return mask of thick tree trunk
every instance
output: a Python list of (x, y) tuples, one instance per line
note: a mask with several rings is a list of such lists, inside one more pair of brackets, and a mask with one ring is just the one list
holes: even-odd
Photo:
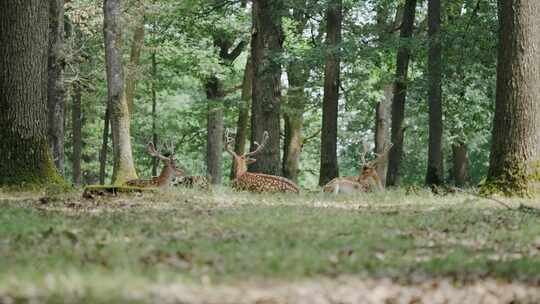
[(144, 18), (145, 17), (141, 16), (135, 29), (131, 49), (130, 59), (126, 68), (127, 72), (125, 83), (125, 92), (126, 100), (129, 110), (130, 114), (133, 113), (135, 91), (138, 75), (138, 68), (140, 59), (140, 55), (144, 44), (145, 28)]
[(276, 58), (282, 51), (284, 36), (281, 19), (284, 12), (284, 0), (254, 0), (252, 9), (253, 13), (253, 27), (251, 45), (251, 56), (253, 64), (254, 74), (252, 93), (251, 138), (251, 150), (255, 149), (255, 141), (261, 142), (265, 130), (269, 133), (269, 139), (265, 148), (257, 157), (257, 161), (249, 167), (250, 171), (276, 175), (281, 175), (280, 150), (280, 118), (281, 94), (280, 89), (281, 65)]
[(62, 77), (64, 64), (63, 46), (64, 44), (64, 0), (47, 0), (49, 3), (49, 39), (48, 72), (48, 92), (47, 96), (48, 110), (48, 133), (49, 145), (52, 152), (55, 164), (61, 175), (64, 175), (64, 131), (65, 109), (65, 91)]
[(112, 183), (118, 185), (122, 184), (129, 180), (137, 178), (133, 160), (131, 143), (130, 126), (130, 116), (128, 107), (124, 93), (124, 84), (122, 58), (121, 50), (122, 28), (120, 23), (122, 18), (121, 0), (104, 0), (104, 25), (105, 47), (107, 77), (108, 89), (108, 101), (110, 108), (110, 118), (113, 142), (113, 172)]
[(110, 113), (109, 106), (107, 103), (106, 108), (103, 119), (104, 125), (102, 137), (102, 144), (99, 156), (100, 165), (99, 176), (99, 181), (101, 185), (105, 184), (106, 172), (107, 162), (108, 146), (108, 142), (110, 134), (109, 128), (110, 126)]
[(499, 24), (500, 28), (499, 37), (500, 42), (497, 71), (497, 83), (496, 106), (492, 136), (492, 142), (487, 185), (492, 185), (507, 194), (514, 194), (523, 195), (530, 192), (533, 185), (537, 184), (540, 178), (540, 103), (537, 99), (540, 95), (540, 23), (540, 1), (532, 0), (499, 0)]
[(0, 60), (0, 185), (18, 185), (41, 184), (63, 182), (53, 163), (53, 157), (49, 149), (47, 134), (47, 97), (49, 18), (49, 1), (35, 0), (0, 1)]
[(452, 179), (457, 187), (462, 187), (467, 185), (470, 183), (469, 168), (469, 159), (467, 147), (465, 144), (460, 142), (452, 145), (452, 160), (453, 164), (452, 169)]
[(443, 158), (443, 149), (442, 145), (443, 133), (443, 120), (441, 83), (442, 71), (442, 56), (441, 33), (440, 29), (441, 25), (441, 4), (440, 0), (428, 0), (428, 32), (429, 40), (428, 63), (428, 82), (429, 90), (428, 94), (429, 116), (429, 131), (428, 160), (426, 178), (426, 185), (441, 185), (444, 181)]
[[(402, 45), (399, 49), (397, 54), (396, 77), (394, 85), (394, 91), (392, 105), (391, 140), (393, 145), (389, 154), (389, 160), (386, 185), (393, 186), (399, 185), (400, 180), (400, 168), (403, 155), (404, 125), (403, 125), (405, 114), (405, 105), (407, 90), (407, 78), (410, 55), (410, 48), (406, 45)], [(400, 37), (404, 40), (410, 39), (412, 35), (415, 18), (416, 8), (416, 0), (406, 0), (405, 5), (403, 19), (400, 32)]]
[(342, 15), (342, 0), (331, 1), (327, 9), (326, 18), (326, 31), (327, 33), (326, 42), (328, 50), (326, 56), (324, 89), (322, 122), (321, 143), (321, 151), (320, 170), (319, 185), (323, 186), (331, 180), (339, 175), (337, 155), (337, 128), (338, 110), (340, 79), (340, 62), (339, 45), (341, 41)]
[[(376, 116), (375, 120), (376, 124), (375, 129), (375, 153), (380, 154), (384, 152), (386, 146), (389, 145), (390, 139), (390, 109), (392, 101), (393, 95), (393, 85), (387, 85), (384, 90), (384, 100), (378, 103), (376, 109)], [(386, 159), (377, 165), (377, 172), (383, 186), (387, 185), (386, 184), (386, 176), (388, 167), (388, 163), (387, 159)]]
[(217, 185), (222, 184), (222, 157), (224, 124), (223, 115), (223, 97), (224, 93), (221, 81), (216, 77), (211, 77), (206, 84), (206, 91), (208, 103), (207, 140), (207, 176), (212, 184)]
[[(157, 67), (156, 54), (154, 51), (151, 58), (152, 64), (152, 77), (153, 77), (151, 85), (152, 107), (152, 132), (153, 142), (155, 146), (158, 146), (157, 122), (157, 94), (156, 90), (157, 74)], [(157, 169), (160, 161), (156, 158), (152, 158), (152, 175), (157, 177)]]
[(82, 114), (81, 105), (82, 91), (80, 83), (76, 82), (74, 85), (74, 90), (72, 110), (72, 134), (73, 138), (72, 149), (72, 166), (73, 182), (76, 186), (81, 184), (81, 166), (82, 144)]

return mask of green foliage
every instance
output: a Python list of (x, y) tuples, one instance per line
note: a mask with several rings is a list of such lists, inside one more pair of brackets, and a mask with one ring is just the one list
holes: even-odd
[[(235, 1), (190, 0), (181, 2), (168, 0), (127, 2), (125, 18), (125, 59), (129, 57), (129, 47), (137, 14), (144, 12), (146, 23), (145, 45), (141, 59), (132, 124), (133, 146), (137, 169), (141, 176), (149, 176), (152, 161), (145, 151), (145, 144), (152, 139), (151, 88), (155, 84), (158, 99), (157, 122), (158, 141), (173, 141), (177, 143), (177, 157), (190, 174), (205, 173), (205, 149), (207, 105), (204, 88), (205, 79), (213, 75), (223, 81), (226, 90), (241, 84), (248, 48), (233, 64), (224, 64), (213, 41), (216, 37), (230, 39), (235, 45), (241, 41), (249, 41), (251, 33), (251, 10)], [(383, 89), (394, 81), (396, 49), (405, 43), (412, 48), (406, 114), (405, 149), (402, 172), (404, 185), (423, 183), (427, 160), (427, 69), (426, 7), (419, 4), (413, 39), (403, 40), (398, 37), (399, 22), (394, 21), (403, 1), (376, 0), (362, 1), (344, 1), (343, 41), (339, 51), (342, 55), (341, 95), (339, 118), (339, 155), (340, 171), (343, 175), (356, 174), (358, 165), (357, 154), (362, 142), (373, 142), (376, 104), (383, 99)], [(444, 149), (447, 169), (451, 167), (451, 147), (453, 143), (464, 142), (471, 156), (470, 174), (474, 183), (478, 183), (487, 171), (492, 117), (494, 105), (497, 30), (496, 1), (459, 0), (444, 5), (443, 20), (443, 61)], [(104, 105), (107, 98), (101, 25), (101, 2), (78, 0), (69, 3), (67, 11), (80, 36), (72, 35), (68, 41), (68, 83), (79, 81), (84, 84), (83, 105), (84, 118), (83, 139), (83, 167), (85, 183), (96, 183), (99, 151), (102, 137)], [(283, 20), (285, 36), (284, 53), (274, 55), (283, 65), (300, 64), (310, 68), (310, 76), (304, 90), (308, 98), (304, 116), (304, 135), (309, 137), (320, 130), (325, 47), (325, 11), (328, 1), (316, 0), (287, 1), (287, 14)], [(308, 188), (315, 187), (318, 177), (320, 139), (315, 135), (304, 146), (301, 157), (300, 185)], [(241, 101), (238, 92), (233, 92), (224, 99), (226, 127), (233, 128)], [(151, 55), (157, 56), (157, 74), (152, 74)], [(68, 127), (67, 151), (71, 151), (70, 131)], [(283, 95), (286, 101), (288, 85), (284, 80)], [(300, 20), (305, 20), (304, 30), (299, 32)], [(224, 156), (226, 169), (230, 166), (230, 159)], [(68, 157), (68, 175), (70, 175), (70, 161)], [(291, 110), (284, 104), (283, 112)]]

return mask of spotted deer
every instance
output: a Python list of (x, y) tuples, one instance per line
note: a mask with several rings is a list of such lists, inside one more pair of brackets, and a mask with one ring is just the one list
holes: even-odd
[(364, 142), (363, 147), (363, 151), (358, 154), (361, 161), (360, 171), (358, 176), (350, 176), (335, 178), (328, 183), (323, 187), (323, 191), (336, 194), (339, 193), (367, 192), (378, 191), (384, 191), (384, 187), (377, 172), (377, 165), (386, 160), (391, 145), (385, 147), (382, 153), (378, 154), (376, 158), (370, 162), (366, 162), (365, 156), (368, 151), (367, 145)]
[(190, 188), (196, 187), (204, 189), (208, 189), (208, 181), (206, 177), (202, 176), (194, 176), (186, 175), (184, 171), (182, 169), (176, 168), (175, 171), (175, 176), (172, 182), (173, 187), (174, 186)]
[(235, 190), (255, 192), (286, 192), (299, 193), (299, 188), (295, 183), (288, 179), (278, 176), (256, 173), (247, 172), (247, 165), (256, 162), (256, 159), (252, 158), (263, 150), (269, 138), (268, 132), (264, 132), (261, 144), (255, 142), (256, 148), (254, 151), (240, 155), (236, 154), (231, 147), (235, 140), (229, 136), (229, 131), (227, 130), (225, 137), (225, 150), (233, 157), (234, 177), (232, 186)]
[(163, 188), (169, 186), (176, 176), (176, 170), (178, 170), (176, 166), (176, 162), (172, 145), (171, 144), (170, 151), (170, 155), (166, 156), (162, 155), (159, 151), (157, 151), (153, 143), (151, 141), (147, 146), (147, 150), (150, 155), (162, 161), (164, 166), (159, 176), (155, 176), (150, 179), (136, 179), (128, 181), (124, 184), (128, 186), (143, 187), (156, 187)]

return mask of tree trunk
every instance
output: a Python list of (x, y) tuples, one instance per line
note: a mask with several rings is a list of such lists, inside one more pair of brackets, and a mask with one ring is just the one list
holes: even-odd
[[(157, 94), (156, 90), (157, 74), (157, 67), (156, 54), (154, 51), (151, 58), (152, 64), (152, 77), (153, 77), (151, 85), (152, 107), (152, 132), (153, 142), (156, 147), (158, 145), (157, 122)], [(157, 177), (157, 169), (160, 161), (156, 158), (152, 158), (152, 175)]]
[(441, 185), (444, 181), (443, 158), (443, 149), (442, 145), (443, 133), (443, 120), (441, 83), (442, 69), (442, 50), (440, 33), (441, 21), (441, 5), (440, 0), (428, 0), (428, 32), (429, 40), (428, 63), (428, 82), (429, 90), (428, 94), (429, 116), (429, 131), (428, 160), (426, 178), (426, 185)]
[(309, 77), (309, 69), (301, 62), (293, 62), (288, 67), (287, 73), (290, 87), (288, 93), (288, 100), (287, 109), (284, 114), (285, 122), (285, 142), (284, 147), (283, 170), (283, 175), (298, 184), (299, 167), (300, 155), (304, 141), (304, 137), (302, 131), (304, 121), (303, 118), (307, 97), (304, 90)]
[(0, 60), (0, 116), (0, 181), (0, 185), (20, 185), (58, 183), (62, 182), (53, 162), (53, 157), (49, 149), (47, 134), (47, 94), (49, 19), (48, 20), (49, 5), (48, 1), (36, 0), (12, 0), (0, 2)]
[(239, 114), (237, 124), (237, 128), (235, 140), (235, 154), (241, 155), (245, 153), (245, 146), (247, 137), (248, 129), (249, 116), (250, 102), (252, 95), (253, 71), (252, 60), (248, 58), (245, 69), (244, 74), (241, 97), (242, 102), (240, 103), (239, 110)]
[[(223, 149), (224, 119), (223, 114), (223, 99), (226, 94), (224, 90), (222, 81), (216, 76), (211, 76), (206, 82), (206, 88), (208, 107), (207, 130), (207, 174), (212, 184), (217, 185), (222, 184), (223, 170), (223, 157), (222, 159)], [(244, 48), (245, 42), (241, 41), (235, 48), (230, 51), (232, 44), (232, 39), (223, 38), (219, 33), (215, 33), (214, 41), (214, 45), (220, 49), (220, 57), (225, 63), (230, 64), (239, 56)]]
[[(384, 100), (378, 103), (376, 109), (376, 115), (375, 122), (376, 120), (375, 133), (375, 153), (379, 154), (383, 153), (386, 146), (389, 145), (390, 117), (389, 113), (393, 95), (393, 85), (387, 85), (384, 90)], [(386, 184), (386, 176), (388, 167), (388, 163), (387, 159), (386, 159), (377, 165), (377, 172), (383, 186), (387, 185)]]
[(127, 74), (125, 82), (125, 91), (126, 101), (129, 109), (129, 113), (132, 114), (133, 112), (135, 91), (138, 75), (138, 68), (140, 59), (140, 55), (144, 44), (145, 27), (144, 17), (140, 16), (138, 23), (135, 29), (131, 49), (130, 59), (127, 68)]
[(496, 105), (492, 135), (492, 142), (487, 185), (492, 185), (505, 194), (527, 195), (540, 180), (540, 104), (538, 97), (540, 93), (540, 26), (540, 1), (532, 0), (499, 0), (499, 39), (500, 43), (498, 57)]
[(460, 142), (452, 145), (452, 160), (453, 164), (452, 171), (452, 179), (457, 187), (464, 187), (470, 183), (469, 168), (469, 158), (468, 154), (467, 147), (464, 143)]
[(104, 121), (104, 125), (102, 139), (102, 145), (99, 156), (100, 165), (99, 178), (100, 184), (105, 184), (106, 172), (107, 161), (108, 147), (108, 142), (110, 134), (109, 130), (110, 122), (110, 113), (109, 106), (107, 103), (106, 109), (103, 120)]
[(73, 181), (74, 185), (81, 185), (81, 165), (82, 143), (82, 118), (81, 103), (82, 91), (80, 83), (77, 81), (74, 85), (74, 90), (72, 112), (72, 132), (73, 140), (72, 147), (73, 145), (72, 160), (72, 167)]
[(120, 185), (131, 179), (136, 179), (137, 175), (135, 170), (132, 153), (130, 129), (130, 116), (128, 107), (124, 93), (124, 84), (121, 45), (122, 35), (122, 27), (120, 23), (122, 18), (121, 0), (104, 0), (104, 25), (105, 47), (107, 77), (108, 91), (108, 101), (110, 108), (110, 118), (113, 142), (113, 172), (112, 183), (116, 185)]
[(339, 45), (341, 41), (342, 15), (342, 0), (331, 1), (328, 7), (326, 15), (327, 20), (326, 29), (327, 34), (326, 41), (328, 50), (326, 56), (323, 107), (321, 141), (321, 151), (320, 172), (319, 185), (323, 186), (331, 180), (339, 175), (339, 171), (337, 157), (337, 128), (340, 76), (340, 62)]
[(211, 77), (206, 84), (206, 91), (208, 103), (207, 142), (207, 175), (213, 185), (218, 185), (222, 183), (222, 160), (223, 138), (224, 127), (223, 112), (223, 97), (224, 93), (221, 81), (216, 77)]
[[(282, 168), (284, 177), (288, 178), (297, 183), (300, 170), (300, 155), (304, 141), (304, 137), (302, 132), (304, 121), (303, 115), (308, 98), (305, 93), (306, 84), (309, 78), (309, 74), (310, 70), (303, 58), (293, 58), (287, 67), (287, 73), (289, 85), (287, 104), (284, 112), (285, 130), (285, 134), (283, 160)], [(303, 34), (309, 17), (303, 9), (294, 9), (291, 14), (292, 19), (297, 22), (294, 28), (294, 35), (300, 38)]]
[[(235, 139), (235, 143), (234, 150), (237, 155), (241, 155), (245, 153), (245, 148), (248, 130), (249, 114), (253, 78), (253, 68), (251, 58), (248, 57), (245, 68), (242, 87), (241, 97), (241, 101), (239, 105), (238, 112), (239, 110), (238, 116)], [(231, 166), (231, 170), (230, 179), (234, 178), (235, 174), (234, 170), (234, 166)]]
[(65, 109), (65, 91), (62, 77), (64, 65), (63, 44), (64, 46), (64, 0), (47, 0), (49, 3), (49, 26), (48, 85), (47, 99), (48, 107), (48, 133), (49, 145), (52, 152), (55, 164), (60, 174), (64, 175), (64, 131)]
[(282, 18), (284, 11), (284, 0), (254, 0), (252, 9), (253, 13), (253, 27), (251, 45), (251, 57), (253, 62), (254, 76), (252, 92), (251, 139), (251, 150), (255, 149), (255, 141), (261, 141), (265, 131), (269, 132), (269, 139), (266, 147), (257, 157), (257, 161), (249, 167), (251, 172), (258, 172), (276, 175), (280, 175), (281, 171), (280, 154), (280, 118), (281, 94), (280, 89), (281, 65), (275, 56), (280, 56), (283, 46), (284, 34), (282, 28)]
[[(410, 48), (406, 45), (401, 45), (397, 54), (396, 77), (394, 85), (394, 91), (392, 105), (391, 140), (393, 145), (390, 151), (386, 184), (390, 186), (397, 186), (400, 181), (400, 168), (403, 155), (404, 125), (403, 125), (405, 114), (405, 105), (407, 89), (407, 78), (410, 55)], [(401, 40), (407, 40), (411, 38), (415, 19), (416, 7), (416, 0), (406, 0), (400, 34)]]

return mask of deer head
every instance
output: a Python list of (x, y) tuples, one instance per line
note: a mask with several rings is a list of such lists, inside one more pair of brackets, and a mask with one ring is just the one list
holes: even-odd
[(261, 144), (254, 142), (256, 148), (254, 151), (246, 153), (242, 155), (237, 155), (231, 147), (234, 145), (234, 139), (229, 134), (229, 130), (227, 130), (225, 134), (225, 149), (233, 158), (233, 162), (235, 177), (236, 178), (242, 175), (247, 172), (247, 166), (257, 161), (253, 158), (251, 158), (261, 152), (264, 148), (268, 140), (269, 136), (267, 130), (263, 134), (263, 139)]
[(156, 149), (154, 144), (151, 141), (147, 146), (147, 150), (150, 155), (162, 161), (164, 165), (160, 175), (156, 179), (159, 186), (167, 185), (176, 175), (175, 173), (179, 170), (176, 165), (176, 162), (174, 154), (174, 146), (172, 143), (164, 145), (166, 149), (170, 153), (168, 156), (164, 156), (161, 152)]
[(377, 166), (386, 160), (389, 151), (393, 144), (386, 145), (382, 153), (376, 155), (376, 159), (367, 162), (365, 157), (368, 151), (368, 147), (366, 143), (363, 143), (363, 151), (359, 152), (359, 157), (361, 161), (359, 180), (366, 180), (373, 179), (380, 191), (384, 191), (384, 186), (383, 186), (380, 178), (377, 172)]

